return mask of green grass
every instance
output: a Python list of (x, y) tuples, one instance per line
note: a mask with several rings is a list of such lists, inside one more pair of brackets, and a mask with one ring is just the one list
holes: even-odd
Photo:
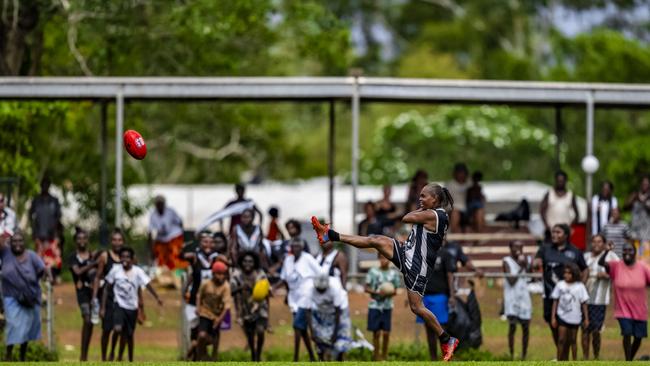
[[(511, 365), (523, 364), (527, 366), (550, 365), (574, 365), (578, 366), (593, 365), (630, 365), (623, 361), (588, 361), (566, 362), (538, 361), (515, 362), (505, 361), (486, 361), (484, 362), (453, 362), (454, 365), (463, 366), (477, 366), (484, 365), (488, 366)], [(236, 366), (247, 365), (285, 365), (289, 364), (299, 366), (305, 366), (324, 363), (314, 363), (304, 362), (292, 363), (277, 361), (279, 362), (262, 362), (258, 363), (248, 362), (226, 362), (218, 362), (219, 365), (229, 366), (230, 365)], [(398, 365), (421, 366), (431, 366), (432, 362), (401, 362), (396, 361), (392, 362), (381, 362), (380, 365)], [(131, 365), (145, 365), (149, 366), (166, 365), (179, 366), (189, 364), (185, 362), (136, 362)], [(349, 362), (334, 362), (326, 363), (328, 365), (343, 365), (347, 366), (368, 365), (371, 363), (369, 362), (347, 361)], [(90, 362), (84, 364), (89, 366), (100, 365), (109, 365), (114, 364), (118, 365), (121, 363), (108, 363)], [(76, 362), (53, 362), (48, 364), (67, 365), (80, 365)], [(216, 363), (203, 362), (199, 363), (192, 363), (192, 365), (203, 366), (214, 366)], [(25, 362), (21, 365), (43, 365), (48, 363)], [(650, 362), (641, 362), (635, 361), (633, 365), (646, 364), (650, 364)]]

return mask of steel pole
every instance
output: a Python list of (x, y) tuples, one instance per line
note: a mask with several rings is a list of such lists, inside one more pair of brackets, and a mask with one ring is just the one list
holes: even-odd
[(108, 236), (107, 207), (107, 181), (107, 157), (108, 153), (107, 132), (107, 103), (102, 100), (100, 113), (101, 125), (101, 140), (100, 144), (101, 148), (101, 181), (100, 185), (101, 197), (101, 213), (100, 236), (100, 245), (104, 247), (108, 246)]
[(116, 170), (115, 193), (115, 224), (116, 228), (121, 228), (122, 203), (123, 165), (122, 140), (124, 125), (124, 97), (121, 90), (116, 96), (116, 146), (115, 144), (116, 152)]
[[(358, 179), (359, 143), (359, 121), (360, 105), (359, 82), (359, 77), (355, 75), (354, 79), (352, 99), (352, 159), (351, 163), (352, 201), (352, 230), (356, 232), (357, 198)], [(358, 270), (358, 249), (351, 247), (349, 260), (350, 262), (350, 273), (354, 275)]]
[[(587, 113), (586, 124), (586, 156), (593, 156), (594, 115), (594, 97), (593, 92), (588, 92), (586, 100)], [(593, 189), (592, 184), (592, 173), (586, 173), (586, 200), (587, 205), (586, 240), (587, 248), (590, 249), (591, 227), (591, 214), (592, 210), (591, 206), (592, 192)]]
[(334, 192), (335, 184), (334, 180), (335, 176), (335, 117), (335, 104), (334, 100), (330, 100), (329, 105), (329, 130), (328, 163), (329, 191), (329, 222), (332, 223), (334, 222)]

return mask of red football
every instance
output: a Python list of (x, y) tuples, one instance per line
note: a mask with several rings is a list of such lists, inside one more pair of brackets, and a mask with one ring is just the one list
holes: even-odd
[(134, 130), (126, 130), (123, 136), (124, 145), (127, 152), (134, 158), (138, 160), (142, 160), (146, 156), (147, 150), (145, 142), (141, 134)]

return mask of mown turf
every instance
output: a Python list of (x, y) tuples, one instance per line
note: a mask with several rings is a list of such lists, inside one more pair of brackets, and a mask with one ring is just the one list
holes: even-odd
[[(522, 362), (512, 361), (484, 361), (480, 362), (453, 362), (453, 365), (462, 366), (478, 366), (482, 365), (489, 366), (498, 366), (502, 365), (507, 366), (519, 365), (519, 364), (528, 366), (563, 365), (587, 366), (596, 365), (608, 365), (621, 366), (630, 364), (623, 361), (576, 361), (565, 362), (543, 361), (528, 361)], [(340, 365), (351, 366), (362, 365), (366, 366), (371, 362), (362, 362), (350, 361), (348, 362), (314, 363), (304, 362), (293, 363), (287, 362), (219, 362), (218, 365), (229, 366), (231, 365), (236, 366), (252, 365), (259, 366), (293, 365), (300, 366), (327, 365)], [(203, 366), (215, 366), (215, 363), (202, 362), (198, 363), (174, 362), (136, 362), (131, 364), (136, 366), (140, 365), (153, 366), (161, 365), (170, 366), (192, 365)], [(379, 364), (392, 366), (397, 365), (420, 366), (431, 366), (432, 362), (379, 362)], [(79, 365), (79, 363), (73, 362), (59, 362), (45, 363), (27, 362), (20, 365), (33, 365), (35, 366), (47, 364), (66, 365)], [(90, 362), (83, 364), (91, 366), (121, 365), (121, 363), (106, 363)], [(650, 364), (650, 362), (644, 362), (634, 361), (634, 365)], [(10, 363), (0, 363), (8, 365)]]

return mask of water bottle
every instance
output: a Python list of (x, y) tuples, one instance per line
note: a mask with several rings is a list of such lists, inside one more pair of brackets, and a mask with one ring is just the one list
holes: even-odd
[(99, 324), (100, 320), (99, 311), (100, 313), (100, 307), (98, 299), (93, 299), (91, 305), (91, 323), (95, 325)]

